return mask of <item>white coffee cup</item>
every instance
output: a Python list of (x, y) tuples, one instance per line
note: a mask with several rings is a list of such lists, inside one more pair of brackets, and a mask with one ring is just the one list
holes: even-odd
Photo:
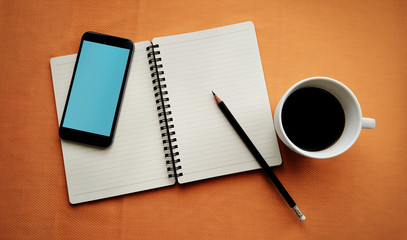
[[(338, 155), (349, 149), (354, 143), (358, 137), (362, 128), (372, 129), (375, 128), (375, 120), (371, 118), (366, 118), (362, 117), (361, 107), (357, 99), (350, 89), (340, 82), (336, 80), (326, 77), (312, 77), (302, 80), (294, 85), (283, 95), (278, 104), (276, 109), (274, 118), (276, 131), (282, 142), (291, 149), (299, 154), (312, 158), (319, 158), (317, 159), (330, 158)], [(290, 95), (297, 90), (310, 87), (316, 87), (327, 91), (337, 98), (343, 108), (345, 116), (345, 125), (342, 134), (334, 144), (320, 151), (307, 151), (295, 145), (289, 138), (285, 132), (282, 122), (282, 110), (285, 102)]]

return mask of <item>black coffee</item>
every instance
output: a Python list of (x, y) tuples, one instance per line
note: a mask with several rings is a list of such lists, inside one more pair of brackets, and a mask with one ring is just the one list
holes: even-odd
[(297, 90), (288, 97), (282, 108), (282, 123), (284, 130), (288, 137), (295, 145), (304, 150), (313, 151), (323, 150), (333, 144), (342, 134), (345, 124), (345, 117), (343, 109), (339, 101), (329, 92), (319, 88), (311, 87)]

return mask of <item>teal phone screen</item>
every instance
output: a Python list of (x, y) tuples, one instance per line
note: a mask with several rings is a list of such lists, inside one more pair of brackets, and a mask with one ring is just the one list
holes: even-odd
[(63, 126), (64, 127), (83, 131), (106, 136), (110, 135), (118, 101), (122, 85), (130, 50), (128, 49), (92, 42), (84, 40), (83, 43), (71, 89), (70, 96), (67, 104)]

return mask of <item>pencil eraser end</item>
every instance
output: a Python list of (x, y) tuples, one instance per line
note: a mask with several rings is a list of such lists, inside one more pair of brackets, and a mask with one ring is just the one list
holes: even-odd
[(297, 216), (301, 221), (304, 221), (305, 219), (305, 215), (303, 215), (303, 214), (300, 209), (299, 209), (297, 205), (293, 206), (295, 207), (292, 207), (293, 210)]

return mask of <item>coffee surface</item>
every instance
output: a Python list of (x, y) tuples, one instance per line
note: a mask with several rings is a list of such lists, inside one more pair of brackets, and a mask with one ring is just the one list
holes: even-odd
[(288, 137), (295, 145), (304, 150), (311, 151), (319, 151), (327, 148), (336, 142), (342, 134), (345, 124), (345, 117), (343, 109), (339, 101), (332, 94), (325, 90), (313, 87), (309, 87), (300, 89), (292, 93), (286, 100), (282, 109), (282, 123), (284, 130)]

